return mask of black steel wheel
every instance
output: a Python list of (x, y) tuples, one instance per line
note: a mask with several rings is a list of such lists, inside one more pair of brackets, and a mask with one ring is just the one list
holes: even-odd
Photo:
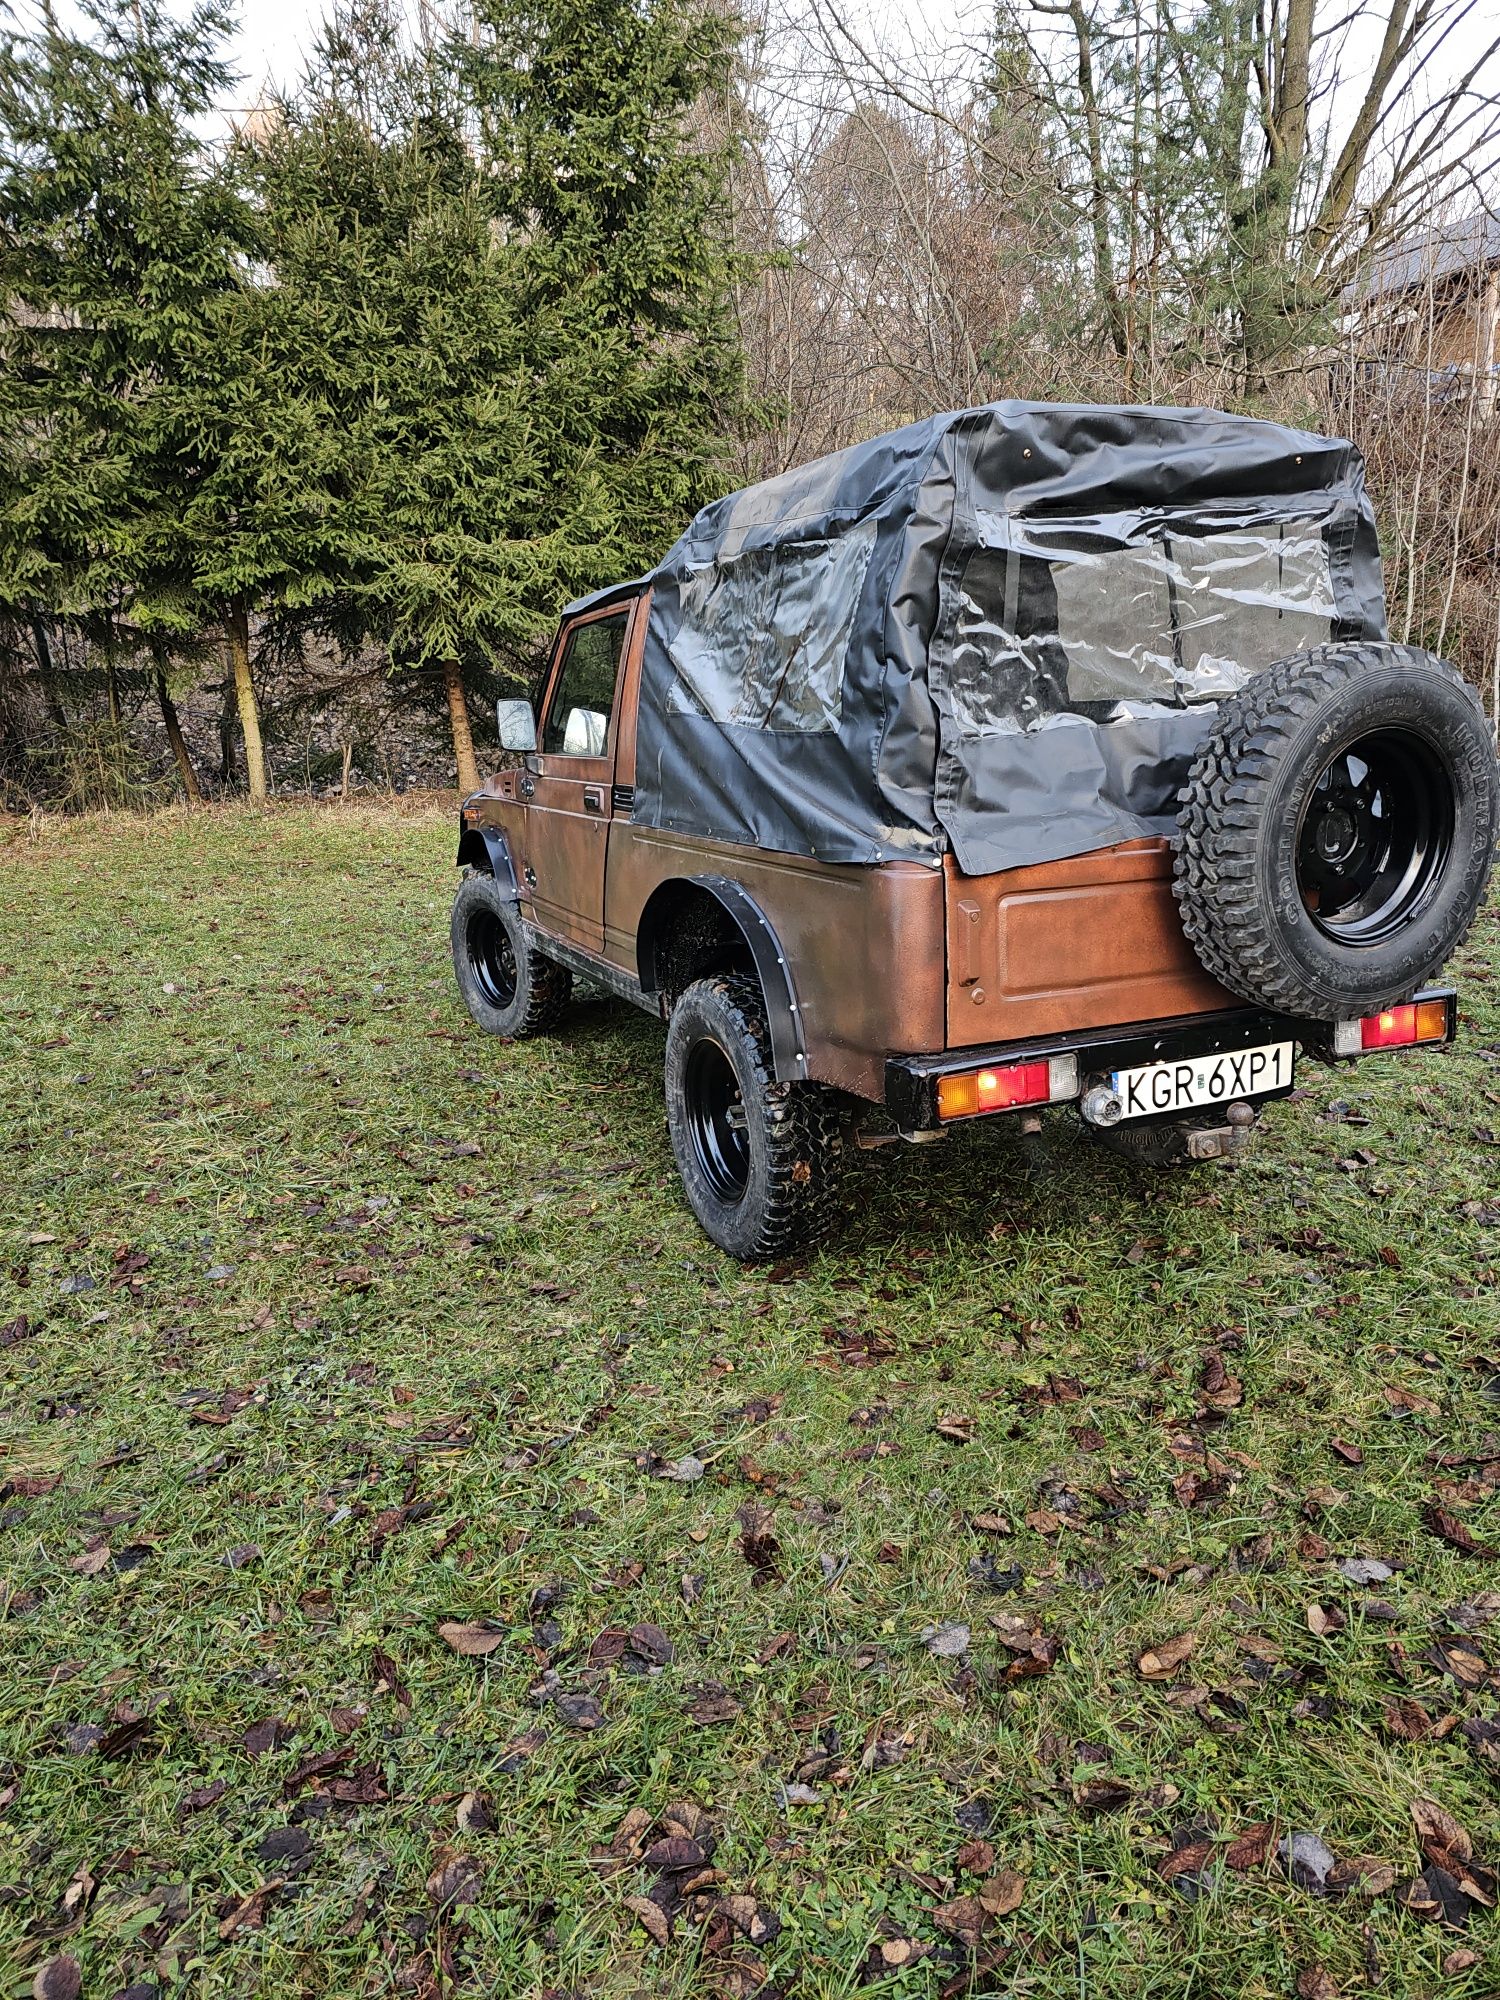
[(694, 1044), (688, 1052), (683, 1079), (683, 1097), (687, 1133), (698, 1169), (719, 1201), (731, 1205), (743, 1199), (750, 1181), (751, 1159), (745, 1107), (731, 1060), (717, 1041), (706, 1038)]
[(516, 958), (509, 934), (495, 911), (485, 905), (475, 903), (468, 910), (465, 931), (464, 946), (470, 971), (477, 987), (490, 1007), (503, 1010), (510, 1007), (515, 998), (517, 983)]
[(1295, 1016), (1324, 1021), (1370, 1013), (1407, 999), (1437, 973), (1464, 938), (1483, 904), (1500, 826), (1500, 776), (1486, 718), (1474, 693), (1452, 668), (1417, 648), (1384, 642), (1331, 644), (1278, 663), (1222, 704), (1182, 796), (1174, 884), (1185, 932), (1206, 969), (1235, 995)]
[(820, 1085), (776, 1081), (764, 1005), (758, 981), (748, 975), (720, 975), (697, 980), (678, 998), (669, 1023), (665, 1067), (667, 1118), (674, 1154), (688, 1203), (709, 1238), (722, 1249), (745, 1261), (782, 1257), (813, 1245), (827, 1229), (840, 1145), (836, 1098)]
[(1306, 802), (1297, 841), (1297, 881), (1305, 905), (1321, 933), (1339, 943), (1370, 946), (1396, 935), (1421, 906), (1450, 860), (1455, 818), (1454, 773), (1434, 745), (1408, 730), (1387, 730), (1361, 737), (1338, 752), (1318, 777)]
[(461, 995), (476, 1023), (486, 1032), (509, 1039), (527, 1038), (554, 1026), (565, 1010), (572, 990), (569, 970), (532, 948), (513, 895), (508, 897), (490, 874), (475, 874), (461, 883), (452, 911), (450, 938), (455, 972)]

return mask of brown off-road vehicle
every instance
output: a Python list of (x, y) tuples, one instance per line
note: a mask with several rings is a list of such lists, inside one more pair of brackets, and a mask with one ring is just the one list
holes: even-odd
[(998, 405), (933, 418), (745, 490), (703, 510), (653, 574), (571, 606), (532, 704), (500, 703), (500, 743), (525, 757), (464, 802), (451, 940), (461, 992), (481, 1027), (513, 1039), (556, 1026), (579, 974), (666, 1019), (667, 1123), (688, 1202), (712, 1240), (743, 1259), (782, 1255), (818, 1236), (845, 1144), (935, 1140), (957, 1122), (1071, 1103), (1095, 1136), (1132, 1160), (1158, 1166), (1234, 1155), (1267, 1101), (1291, 1092), (1298, 1053), (1324, 1061), (1453, 1039), (1456, 996), (1427, 986), (1469, 928), (1483, 899), (1497, 838), (1498, 770), (1482, 708), (1452, 668), (1386, 636), (1378, 546), (1357, 453), (1346, 443), (1209, 411)]

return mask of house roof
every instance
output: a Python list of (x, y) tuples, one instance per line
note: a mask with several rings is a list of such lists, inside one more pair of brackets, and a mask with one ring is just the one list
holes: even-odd
[(1345, 288), (1345, 302), (1350, 304), (1398, 295), (1450, 278), (1461, 272), (1500, 263), (1500, 215), (1478, 209), (1454, 221), (1429, 225), (1379, 252), (1356, 280)]

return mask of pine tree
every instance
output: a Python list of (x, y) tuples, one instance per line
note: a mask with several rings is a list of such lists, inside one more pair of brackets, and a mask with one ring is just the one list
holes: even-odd
[(745, 414), (743, 365), (732, 308), (736, 260), (729, 239), (727, 179), (734, 143), (694, 114), (704, 100), (725, 95), (741, 27), (731, 11), (697, 0), (472, 0), (473, 23), (455, 50), (476, 115), (484, 178), (496, 221), (517, 259), (529, 368), (548, 399), (558, 477), (587, 501), (593, 544), (579, 544), (579, 585), (641, 567), (658, 556), (720, 476), (731, 434)]
[[(148, 491), (152, 400), (181, 367), (183, 331), (199, 323), (210, 303), (238, 290), (250, 218), (219, 162), (206, 157), (194, 129), (232, 80), (220, 54), (232, 17), (220, 0), (206, 0), (180, 23), (156, 0), (139, 0), (127, 12), (103, 0), (79, 0), (80, 30), (73, 33), (45, 6), (35, 32), (0, 42), (0, 510), (0, 608), (35, 632), (40, 655), (50, 660), (47, 621), (71, 619), (103, 655), (111, 715), (118, 718), (116, 660), (138, 642), (152, 610), (141, 589), (139, 516)], [(153, 676), (188, 795), (197, 788), (169, 699), (164, 625), (154, 648)]]
[[(343, 455), (342, 545), (326, 608), (340, 629), (384, 639), (395, 667), (436, 670), (442, 680), (460, 785), (477, 784), (467, 687), (528, 648), (576, 588), (633, 571), (666, 547), (701, 495), (740, 397), (723, 220), (724, 156), (694, 148), (686, 118), (728, 55), (731, 31), (676, 6), (516, 9), (487, 3), (462, 38), (407, 49), (388, 0), (357, 0), (326, 29), (315, 70), (265, 149), (261, 181), (271, 264), (285, 313), (317, 334)], [(566, 186), (567, 200), (538, 203), (553, 186)]]
[(325, 558), (323, 617), (346, 643), (373, 636), (389, 647), (394, 667), (441, 667), (460, 785), (478, 783), (461, 666), (521, 637), (516, 603), (549, 566), (548, 532), (518, 532), (519, 519), (542, 483), (506, 254), (494, 237), (446, 78), (428, 51), (402, 51), (392, 12), (377, 3), (337, 16), (325, 36), (314, 75), (267, 142), (258, 169), (278, 314), (307, 340), (296, 366), (305, 387), (316, 386), (338, 453), (335, 547)]

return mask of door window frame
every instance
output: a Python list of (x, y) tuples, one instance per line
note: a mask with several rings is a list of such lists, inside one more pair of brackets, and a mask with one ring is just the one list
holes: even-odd
[(624, 616), (624, 625), (604, 751), (601, 755), (587, 756), (555, 751), (533, 753), (528, 761), (540, 775), (558, 777), (575, 776), (592, 780), (610, 777), (614, 767), (625, 682), (633, 656), (635, 635), (643, 600), (639, 597), (604, 604), (566, 621), (560, 628), (544, 679), (537, 711), (539, 740), (543, 734), (574, 634), (589, 624)]

